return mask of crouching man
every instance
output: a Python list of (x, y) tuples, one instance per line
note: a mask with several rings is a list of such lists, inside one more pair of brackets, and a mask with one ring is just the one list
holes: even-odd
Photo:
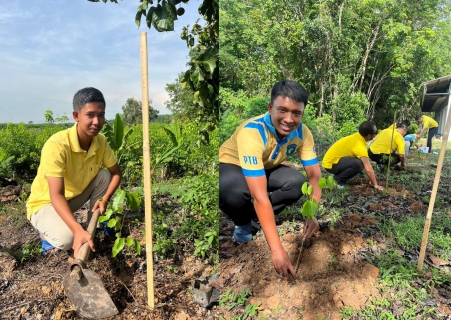
[[(281, 164), (289, 155), (296, 153), (300, 158), (306, 172), (308, 181), (313, 187), (312, 197), (319, 203), (321, 198), (321, 190), (317, 184), (321, 176), (320, 169), (314, 147), (314, 141), (310, 130), (301, 122), (308, 99), (307, 91), (299, 84), (293, 81), (280, 81), (273, 86), (267, 113), (248, 120), (239, 126), (231, 138), (220, 147), (219, 154), (219, 208), (232, 219), (235, 225), (234, 238), (238, 243), (252, 241), (251, 224), (251, 218), (258, 218), (272, 253), (272, 261), (277, 272), (288, 278), (290, 274), (295, 279), (295, 272), (288, 255), (282, 245), (276, 227), (275, 216), (284, 210), (286, 206), (295, 203), (302, 195), (301, 187), (306, 180), (301, 172)], [(308, 239), (320, 229), (316, 218), (306, 221), (303, 238)]]
[(27, 203), (27, 216), (31, 223), (38, 231), (42, 240), (42, 248), (44, 252), (51, 253), (72, 248), (75, 258), (82, 244), (88, 242), (92, 251), (94, 251), (94, 243), (90, 235), (76, 220), (73, 213), (79, 209), (90, 199), (90, 207), (88, 213), (88, 222), (92, 216), (92, 212), (99, 208), (102, 215), (106, 211), (107, 204), (120, 184), (122, 174), (116, 158), (105, 137), (99, 133), (105, 123), (105, 101), (101, 92), (94, 88), (83, 88), (76, 93), (73, 100), (73, 116), (76, 124), (71, 128), (57, 133), (50, 137), (42, 149), (40, 163), (37, 174), (31, 186), (31, 194)]

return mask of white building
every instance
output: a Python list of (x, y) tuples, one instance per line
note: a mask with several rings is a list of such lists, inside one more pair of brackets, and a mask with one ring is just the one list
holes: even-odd
[[(446, 122), (448, 116), (450, 112), (451, 106), (451, 100), (450, 96), (451, 92), (451, 75), (447, 76), (436, 79), (426, 82), (422, 83), (423, 90), (421, 100), (421, 108), (422, 112), (435, 112), (434, 118), (438, 123), (438, 134), (443, 135)], [(448, 139), (451, 140), (451, 134)]]

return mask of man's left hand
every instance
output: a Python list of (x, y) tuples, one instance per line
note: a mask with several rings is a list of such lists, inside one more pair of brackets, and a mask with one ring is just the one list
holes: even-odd
[(312, 218), (314, 219), (307, 219), (305, 222), (304, 226), (304, 230), (303, 241), (307, 240), (308, 239), (316, 233), (319, 229), (319, 224), (316, 218)]
[(108, 202), (105, 199), (101, 198), (98, 200), (97, 200), (93, 207), (92, 212), (93, 212), (98, 209), (100, 209), (100, 213), (101, 215), (104, 214), (107, 208), (107, 206)]

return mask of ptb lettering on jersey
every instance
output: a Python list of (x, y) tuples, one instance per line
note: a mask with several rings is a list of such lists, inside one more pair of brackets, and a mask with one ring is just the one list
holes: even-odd
[(243, 156), (244, 164), (255, 165), (259, 164), (258, 163), (258, 160), (256, 156)]

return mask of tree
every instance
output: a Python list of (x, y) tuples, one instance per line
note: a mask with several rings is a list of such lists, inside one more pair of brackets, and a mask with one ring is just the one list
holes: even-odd
[(53, 124), (55, 120), (54, 120), (53, 116), (53, 112), (50, 110), (46, 110), (44, 114), (45, 119), (46, 123)]
[[(128, 98), (124, 106), (122, 106), (124, 122), (129, 125), (138, 124), (142, 123), (142, 102), (137, 100), (133, 98)], [(151, 107), (151, 101), (149, 101), (149, 122), (157, 118), (159, 111)]]
[[(199, 12), (206, 23), (203, 27), (197, 21), (189, 31), (189, 26), (184, 27), (181, 36), (190, 50), (190, 55), (191, 59), (188, 63), (189, 68), (184, 74), (182, 85), (190, 87), (193, 92), (193, 101), (200, 106), (197, 116), (199, 121), (206, 121), (210, 123), (202, 133), (204, 135), (209, 131), (219, 124), (219, 41), (219, 0), (203, 0), (199, 7)], [(177, 15), (182, 15), (184, 11), (181, 6), (181, 2), (188, 4), (189, 0), (140, 0), (135, 19), (136, 26), (140, 27), (142, 18), (144, 18), (149, 29), (152, 25), (158, 32), (174, 30), (174, 21), (177, 20)], [(87, 0), (93, 2), (100, 2), (100, 0)], [(110, 2), (118, 3), (118, 0), (110, 0)], [(101, 0), (105, 3), (109, 0)], [(180, 6), (177, 10), (176, 5)]]
[(64, 123), (70, 120), (69, 119), (66, 115), (64, 115), (58, 118), (55, 118), (55, 121), (59, 123)]
[(166, 90), (169, 94), (170, 100), (165, 102), (166, 107), (172, 112), (174, 118), (178, 120), (183, 120), (187, 119), (194, 120), (196, 119), (198, 113), (199, 105), (194, 102), (193, 96), (194, 92), (191, 88), (187, 86), (183, 87), (182, 82), (184, 77), (184, 73), (180, 73), (178, 77), (174, 83), (166, 84)]
[(422, 82), (451, 73), (451, 51), (445, 49), (450, 40), (451, 10), (450, 0), (420, 0), (414, 4), (403, 0), (336, 1), (260, 0), (229, 0), (220, 2), (221, 25), (220, 40), (220, 82), (222, 92), (233, 91), (236, 95), (221, 96), (222, 106), (233, 105), (230, 98), (235, 98), (244, 91), (247, 99), (257, 96), (268, 96), (272, 85), (282, 79), (293, 79), (303, 84), (309, 93), (309, 108), (314, 109), (317, 117), (332, 116), (332, 127), (338, 128), (349, 121), (358, 121), (361, 116), (373, 120), (381, 127), (392, 122), (394, 110), (404, 110), (403, 114), (411, 114), (414, 108), (419, 108), (419, 87)]

